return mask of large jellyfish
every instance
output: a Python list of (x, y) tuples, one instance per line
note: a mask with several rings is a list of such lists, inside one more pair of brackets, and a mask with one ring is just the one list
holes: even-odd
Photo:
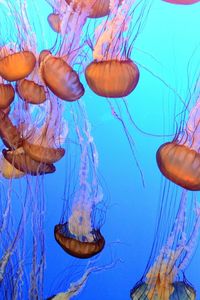
[[(137, 283), (131, 292), (131, 298), (134, 300), (140, 299), (141, 300), (155, 300), (159, 299), (166, 300), (176, 300), (181, 299), (183, 300), (196, 299), (196, 294), (195, 290), (187, 281), (185, 277), (184, 272), (190, 262), (191, 258), (194, 253), (197, 246), (200, 234), (200, 207), (196, 197), (187, 195), (187, 191), (183, 190), (182, 192), (179, 206), (174, 223), (169, 233), (167, 233), (168, 229), (166, 228), (164, 232), (161, 231), (157, 232), (157, 241), (162, 239), (165, 240), (165, 236), (167, 232), (166, 242), (164, 242), (157, 256), (154, 260), (150, 259), (150, 265), (147, 266), (147, 270), (144, 275), (141, 281)], [(190, 201), (192, 201), (192, 210), (188, 211), (188, 207), (191, 207)], [(154, 245), (156, 247), (156, 240)], [(162, 236), (158, 235), (162, 234)]]
[(123, 1), (121, 6), (119, 1), (110, 0), (110, 13), (108, 19), (100, 24), (95, 31), (95, 44), (93, 47), (93, 55), (94, 61), (88, 65), (85, 71), (86, 80), (90, 88), (97, 94), (104, 97), (113, 98), (124, 97), (128, 95), (133, 91), (137, 84), (139, 79), (139, 71), (137, 66), (130, 58), (131, 49), (130, 42), (131, 22), (134, 14), (132, 10), (135, 0)]

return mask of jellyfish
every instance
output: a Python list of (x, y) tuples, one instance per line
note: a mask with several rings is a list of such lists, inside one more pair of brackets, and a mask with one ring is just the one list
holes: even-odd
[(120, 1), (110, 0), (110, 12), (108, 20), (102, 22), (96, 29), (95, 36), (96, 43), (93, 47), (93, 55), (94, 61), (87, 66), (85, 70), (85, 77), (90, 88), (98, 95), (109, 98), (115, 98), (124, 97), (130, 94), (136, 88), (139, 78), (139, 70), (137, 66), (130, 58), (131, 46), (128, 47), (130, 31), (130, 25), (132, 18), (131, 10), (134, 4), (135, 0), (123, 1), (120, 7)]
[(163, 0), (163, 1), (173, 4), (175, 4), (180, 5), (178, 4), (183, 5), (189, 5), (194, 4), (199, 2), (199, 0)]
[[(200, 233), (200, 207), (195, 195), (192, 200), (193, 202), (193, 210), (188, 211), (188, 203), (191, 199), (187, 194), (187, 190), (183, 190), (181, 196), (180, 202), (174, 223), (167, 237), (166, 241), (159, 251), (159, 253), (152, 263), (147, 268), (147, 270), (141, 281), (138, 282), (131, 292), (131, 298), (134, 300), (152, 300), (156, 299), (169, 300), (176, 300), (180, 299), (187, 300), (196, 299), (196, 291), (186, 279), (184, 272), (186, 268), (189, 264), (192, 256), (198, 244)], [(183, 277), (181, 280), (181, 273), (183, 273)], [(192, 212), (194, 216), (191, 216)]]
[[(57, 242), (62, 247), (64, 251), (73, 256), (79, 258), (88, 258), (97, 254), (103, 250), (106, 241), (100, 231), (99, 225), (95, 225), (95, 220), (97, 213), (97, 208), (102, 200), (103, 195), (99, 184), (97, 178), (98, 155), (90, 132), (90, 127), (87, 119), (85, 119), (83, 134), (81, 131), (81, 127), (75, 123), (77, 135), (81, 150), (79, 174), (79, 185), (76, 192), (73, 196), (73, 200), (68, 199), (66, 205), (69, 208), (63, 212), (60, 223), (54, 227), (54, 235)], [(70, 212), (68, 201), (72, 202)]]
[[(81, 42), (81, 35), (83, 32), (83, 27), (86, 21), (88, 15), (87, 11), (83, 12), (79, 9), (76, 13), (72, 8), (72, 4), (68, 6), (65, 2), (53, 0), (50, 3), (54, 11), (53, 15), (50, 15), (48, 19), (53, 30), (59, 32), (59, 37), (61, 40), (61, 44), (58, 51), (54, 55), (46, 50), (42, 51), (40, 55), (40, 71), (41, 77), (45, 85), (58, 97), (63, 100), (69, 101), (71, 102), (80, 99), (84, 93), (84, 88), (81, 82), (80, 82), (78, 73), (73, 68), (74, 63), (78, 64), (77, 60), (82, 47)], [(74, 30), (76, 27), (76, 33)]]
[[(106, 0), (96, 0), (98, 1), (90, 0), (89, 1), (83, 0), (74, 0), (76, 1), (70, 0), (66, 0), (66, 1), (69, 6), (72, 2), (73, 4), (73, 8), (76, 12), (77, 6), (78, 8), (80, 7), (82, 11), (87, 10), (89, 7), (89, 13), (88, 17), (91, 18), (98, 18), (103, 17), (109, 14), (110, 10), (110, 2)], [(123, 0), (119, 1), (122, 2), (122, 1)]]
[(4, 46), (0, 51), (0, 76), (4, 79), (8, 81), (14, 81), (22, 79), (29, 75), (33, 70), (35, 66), (36, 62), (36, 60), (34, 55), (31, 51), (25, 50), (27, 51), (22, 51), (16, 52), (8, 47), (9, 46)]
[(170, 180), (186, 189), (196, 191), (200, 190), (200, 177), (199, 168), (200, 164), (199, 141), (199, 137), (200, 127), (199, 125), (200, 99), (198, 96), (195, 106), (191, 109), (185, 128), (183, 130), (176, 134), (172, 142), (165, 143), (158, 149), (156, 157), (158, 166), (163, 175)]

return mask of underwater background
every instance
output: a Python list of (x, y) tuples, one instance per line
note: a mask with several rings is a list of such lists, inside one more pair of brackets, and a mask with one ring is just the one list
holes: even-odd
[[(75, 298), (91, 300), (123, 300), (130, 299), (130, 291), (144, 273), (150, 254), (158, 219), (160, 202), (162, 201), (161, 189), (165, 183), (156, 163), (156, 152), (159, 146), (164, 142), (172, 139), (176, 129), (177, 115), (184, 109), (180, 98), (187, 100), (198, 76), (200, 59), (200, 3), (192, 5), (175, 5), (160, 1), (152, 1), (142, 29), (135, 41), (131, 57), (139, 67), (140, 73), (140, 78), (137, 88), (125, 99), (134, 124), (130, 119), (121, 99), (112, 100), (121, 107), (122, 118), (126, 127), (134, 142), (134, 156), (121, 122), (112, 115), (107, 100), (96, 95), (88, 88), (83, 73), (81, 78), (86, 90), (83, 99), (91, 126), (91, 133), (94, 138), (99, 156), (99, 172), (103, 185), (104, 200), (107, 206), (105, 222), (102, 227), (101, 231), (106, 241), (106, 246), (100, 255), (94, 259), (97, 266), (102, 266), (102, 271), (90, 275), (85, 287)], [(57, 165), (56, 173), (46, 176), (44, 180), (45, 192), (45, 218), (46, 260), (44, 290), (45, 297), (49, 297), (68, 288), (71, 282), (78, 278), (87, 265), (87, 261), (73, 258), (66, 254), (55, 241), (53, 232), (55, 224), (59, 222), (62, 209), (63, 194), (66, 180), (67, 161), (64, 157)], [(52, 12), (50, 5), (44, 1), (37, 0), (37, 11), (32, 11), (28, 16), (34, 19), (39, 18), (34, 30), (39, 38), (43, 35), (46, 44), (45, 48), (51, 47), (56, 36), (50, 29), (46, 18)], [(186, 277), (197, 291), (197, 299), (200, 299), (200, 247), (198, 247), (185, 273)], [(8, 20), (4, 25), (5, 12), (1, 10), (1, 33), (3, 37), (12, 35)], [(143, 184), (137, 163), (139, 164), (144, 180)], [(109, 269), (105, 267), (115, 262)], [(174, 189), (181, 189), (173, 184)]]

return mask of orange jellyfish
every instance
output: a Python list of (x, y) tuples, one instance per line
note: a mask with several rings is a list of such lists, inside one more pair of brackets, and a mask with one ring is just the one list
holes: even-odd
[(79, 99), (84, 93), (84, 86), (80, 83), (78, 75), (65, 61), (62, 57), (56, 57), (52, 55), (48, 55), (42, 60), (40, 65), (41, 75), (46, 86), (58, 97), (63, 100), (70, 101), (75, 101)]
[(24, 79), (23, 79), (17, 82), (17, 92), (18, 94), (25, 102), (33, 104), (41, 104), (45, 102), (46, 100), (46, 94), (44, 88), (44, 86), (39, 84), (32, 80)]
[(177, 134), (172, 142), (165, 143), (158, 149), (156, 157), (158, 166), (163, 175), (170, 180), (186, 189), (196, 191), (200, 190), (200, 155), (199, 151), (200, 123), (199, 115), (200, 109), (200, 97), (196, 103), (194, 107), (191, 111), (184, 131)]
[[(154, 261), (147, 266), (147, 272), (131, 291), (131, 300), (153, 300), (157, 299), (168, 300), (196, 300), (196, 291), (187, 281), (184, 274), (184, 271), (188, 265), (195, 250), (199, 239), (200, 231), (200, 208), (199, 204), (195, 198), (193, 199), (194, 218), (191, 217), (191, 210), (187, 212), (187, 206), (188, 202), (186, 190), (183, 190), (178, 210), (175, 221), (167, 237), (167, 238)], [(157, 239), (165, 240), (165, 236), (166, 230), (162, 234), (162, 238), (157, 235)], [(154, 246), (159, 245), (159, 241), (155, 242)], [(153, 250), (156, 251), (156, 249), (151, 249), (154, 254)], [(184, 276), (180, 276), (182, 272)]]
[[(110, 11), (110, 1), (106, 0), (66, 0), (67, 4), (72, 6), (75, 11), (79, 8), (82, 12), (83, 11), (89, 8), (89, 13), (88, 17), (91, 18), (99, 18), (108, 15)], [(122, 2), (121, 0), (120, 2)]]
[(93, 55), (94, 61), (87, 66), (85, 72), (85, 77), (90, 88), (98, 95), (109, 98), (113, 98), (124, 97), (130, 94), (136, 88), (139, 78), (139, 71), (137, 66), (130, 58), (130, 47), (128, 47), (129, 38), (127, 37), (129, 33), (128, 31), (131, 20), (131, 10), (135, 1), (134, 0), (124, 1), (119, 6), (119, 0), (115, 1), (113, 0), (109, 2), (111, 11), (108, 20), (102, 22), (96, 30), (95, 34), (96, 42), (93, 48)]
[(53, 30), (54, 31), (58, 33), (61, 31), (61, 19), (59, 14), (57, 13), (53, 13), (49, 14), (49, 15), (47, 19), (49, 24)]
[[(76, 128), (81, 148), (80, 166), (79, 175), (79, 186), (73, 196), (72, 207), (68, 213), (66, 222), (66, 210), (64, 213), (59, 224), (55, 226), (54, 231), (55, 239), (65, 252), (77, 258), (89, 258), (101, 252), (105, 244), (105, 240), (100, 231), (99, 226), (95, 225), (95, 213), (98, 206), (102, 199), (102, 193), (97, 178), (96, 170), (98, 162), (98, 158), (94, 143), (90, 134), (88, 124), (85, 132), (87, 140), (85, 141), (81, 133), (81, 129), (77, 127)], [(92, 148), (92, 157), (90, 157), (90, 152)], [(90, 166), (90, 161), (93, 161), (92, 166)], [(67, 200), (71, 202), (71, 198)], [(69, 203), (65, 205), (69, 207)]]
[(174, 4), (189, 5), (194, 4), (199, 2), (200, 0), (163, 0), (163, 1)]
[(50, 2), (54, 12), (54, 13), (47, 18), (51, 27), (55, 31), (59, 32), (59, 38), (61, 42), (59, 46), (59, 50), (54, 56), (50, 51), (46, 50), (42, 51), (39, 59), (40, 63), (40, 71), (41, 77), (46, 86), (58, 97), (63, 100), (70, 101), (75, 101), (81, 98), (84, 93), (84, 88), (81, 82), (80, 82), (78, 73), (73, 68), (74, 63), (79, 64), (77, 60), (82, 49), (81, 38), (88, 14), (87, 10), (83, 12), (75, 12), (71, 6), (68, 7), (66, 3), (55, 1)]
[(36, 62), (36, 60), (35, 56), (32, 52), (27, 50), (25, 51), (14, 52), (6, 46), (4, 46), (0, 51), (0, 76), (4, 79), (8, 81), (14, 81), (22, 79), (29, 75), (33, 70), (35, 66)]

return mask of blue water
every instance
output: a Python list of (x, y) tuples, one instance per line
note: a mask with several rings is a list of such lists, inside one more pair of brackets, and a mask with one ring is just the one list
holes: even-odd
[[(159, 204), (161, 200), (161, 175), (157, 167), (155, 156), (156, 151), (162, 142), (172, 139), (165, 136), (175, 133), (175, 117), (183, 108), (180, 98), (186, 99), (195, 82), (199, 70), (200, 56), (200, 37), (199, 33), (200, 23), (200, 4), (185, 6), (172, 5), (159, 0), (153, 2), (141, 32), (137, 38), (132, 51), (131, 58), (138, 64), (140, 72), (140, 81), (134, 92), (126, 98), (130, 114), (138, 127), (147, 134), (142, 134), (131, 123), (122, 103), (121, 99), (116, 100), (122, 108), (123, 119), (135, 143), (134, 150), (144, 178), (145, 186), (143, 186), (140, 174), (121, 123), (112, 116), (107, 100), (97, 96), (85, 85), (86, 92), (83, 98), (92, 128), (92, 133), (99, 155), (99, 172), (104, 183), (104, 199), (108, 206), (105, 223), (101, 229), (106, 241), (105, 249), (96, 261), (98, 266), (108, 265), (114, 261), (117, 263), (110, 270), (103, 270), (90, 276), (84, 289), (76, 298), (86, 300), (124, 300), (129, 299), (130, 290), (143, 275), (150, 253), (153, 241), (155, 228), (157, 224)], [(46, 215), (45, 226), (46, 251), (45, 288), (45, 298), (60, 291), (61, 282), (67, 289), (71, 281), (79, 277), (87, 263), (68, 256), (55, 241), (53, 233), (54, 225), (59, 221), (62, 208), (62, 201), (65, 179), (64, 175), (67, 167), (66, 160), (62, 159), (57, 165), (57, 172), (46, 177), (45, 182)], [(46, 47), (50, 47), (55, 37), (50, 31), (46, 19), (51, 10), (50, 6), (44, 1), (38, 1), (37, 11), (30, 14), (34, 19), (38, 15), (38, 22), (35, 31), (41, 36), (41, 27), (45, 39)], [(197, 299), (200, 299), (200, 249), (199, 247), (185, 272), (187, 278), (197, 290)], [(1, 20), (1, 25), (6, 33), (4, 25)], [(160, 137), (151, 136), (151, 134), (160, 135)], [(82, 74), (81, 81), (85, 82)]]

